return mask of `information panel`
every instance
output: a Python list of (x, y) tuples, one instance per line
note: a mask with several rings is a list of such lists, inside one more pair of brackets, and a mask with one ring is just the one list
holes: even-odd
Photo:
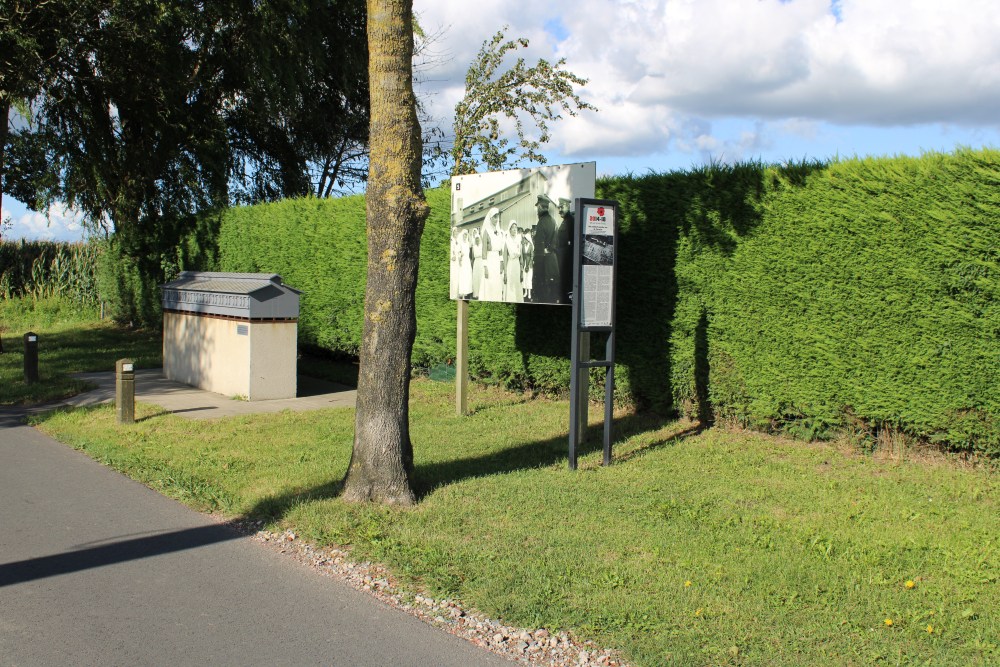
[[(616, 322), (615, 308), (617, 271), (617, 201), (579, 198), (575, 205), (576, 211), (573, 298), (573, 329), (571, 343), (569, 454), (569, 469), (577, 468), (577, 445), (582, 442), (587, 429), (587, 412), (590, 371), (595, 368), (605, 368), (604, 465), (610, 465), (612, 459), (611, 432), (613, 419)], [(591, 332), (606, 333), (605, 354), (604, 359), (592, 359), (590, 341)]]
[(583, 209), (582, 249), (581, 264), (581, 292), (580, 325), (584, 327), (611, 327), (613, 322), (615, 242), (615, 208), (602, 205), (584, 204)]

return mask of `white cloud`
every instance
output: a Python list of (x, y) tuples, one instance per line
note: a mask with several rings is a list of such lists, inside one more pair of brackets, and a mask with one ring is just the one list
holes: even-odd
[[(426, 89), (442, 91), (433, 102), (433, 115), (446, 119), (463, 92), (464, 71), (482, 42), (504, 24), (511, 24), (511, 34), (532, 38), (532, 57), (567, 57), (567, 68), (591, 80), (584, 94), (601, 112), (557, 123), (551, 147), (567, 155), (608, 152), (625, 155), (661, 153), (669, 147), (702, 152), (715, 140), (715, 148), (748, 150), (768, 140), (761, 136), (719, 138), (705, 133), (706, 123), (725, 118), (752, 118), (770, 122), (761, 130), (778, 134), (785, 129), (799, 137), (810, 122), (886, 127), (931, 124), (997, 128), (1000, 99), (1000, 4), (992, 0), (629, 0), (551, 0), (544, 2), (481, 0), (473, 4), (451, 0), (415, 0), (424, 27), (447, 27), (440, 44), (452, 60), (435, 74)], [(546, 32), (544, 26), (557, 18), (564, 31)]]
[(566, 116), (555, 125), (554, 139), (565, 156), (598, 156), (613, 155), (624, 156), (639, 155), (666, 150), (673, 136), (682, 131), (681, 122), (669, 109), (657, 106), (646, 107), (627, 101), (615, 104), (601, 104), (598, 113), (586, 113), (573, 117)]
[(59, 203), (50, 207), (47, 213), (36, 212), (28, 210), (13, 211), (4, 206), (0, 215), (3, 220), (10, 218), (13, 224), (11, 228), (3, 230), (2, 235), (4, 239), (21, 239), (63, 241), (77, 241), (84, 238), (85, 232), (82, 223), (83, 215), (68, 209)]

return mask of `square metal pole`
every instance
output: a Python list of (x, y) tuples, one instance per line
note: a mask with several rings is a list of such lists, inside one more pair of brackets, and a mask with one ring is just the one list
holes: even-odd
[(614, 330), (608, 336), (606, 347), (605, 358), (609, 363), (606, 370), (605, 389), (605, 408), (603, 442), (603, 465), (610, 465), (612, 461), (612, 447), (611, 442), (612, 432), (613, 410), (614, 368)]
[(468, 415), (468, 394), (469, 390), (468, 361), (469, 352), (468, 319), (469, 301), (459, 299), (457, 303), (457, 336), (456, 367), (456, 411), (459, 416)]

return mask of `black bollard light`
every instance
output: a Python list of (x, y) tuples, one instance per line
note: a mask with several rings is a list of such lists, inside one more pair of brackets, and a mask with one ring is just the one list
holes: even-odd
[(32, 332), (28, 332), (23, 336), (24, 344), (24, 375), (25, 383), (30, 385), (39, 381), (38, 364), (38, 335)]
[(121, 359), (116, 362), (116, 394), (115, 405), (117, 422), (121, 424), (130, 424), (135, 422), (135, 379), (134, 362), (129, 359)]

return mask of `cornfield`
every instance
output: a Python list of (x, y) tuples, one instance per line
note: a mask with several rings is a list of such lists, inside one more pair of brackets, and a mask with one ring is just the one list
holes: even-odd
[(64, 243), (22, 240), (18, 242), (0, 242), (0, 296), (6, 299), (23, 297), (40, 298), (59, 296), (84, 304), (96, 304), (99, 300), (97, 284), (98, 259), (101, 251), (98, 243)]

